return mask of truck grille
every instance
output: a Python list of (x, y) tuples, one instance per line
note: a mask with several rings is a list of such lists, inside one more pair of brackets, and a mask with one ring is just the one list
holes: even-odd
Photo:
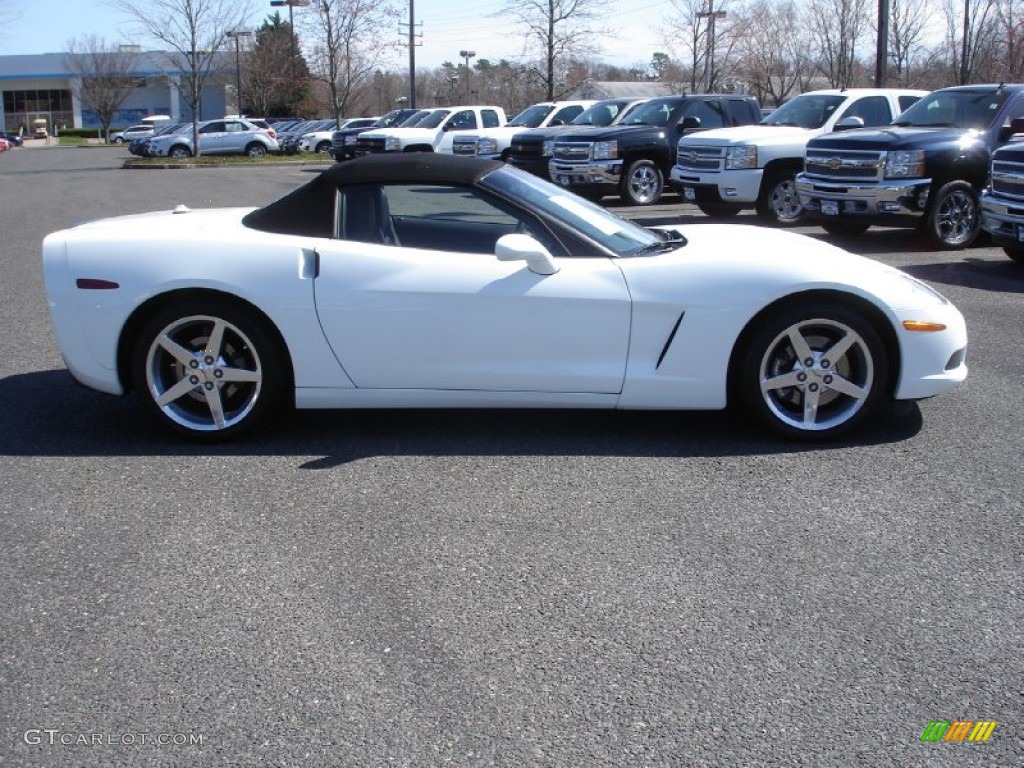
[(680, 144), (677, 153), (677, 164), (686, 170), (700, 172), (719, 172), (723, 169), (725, 152), (725, 147), (693, 146), (688, 146)]
[(452, 151), (454, 155), (464, 155), (473, 156), (477, 154), (477, 140), (473, 138), (471, 139), (454, 139)]
[(558, 161), (573, 162), (586, 162), (590, 160), (592, 148), (592, 142), (572, 142), (566, 141), (562, 142), (556, 141), (554, 145), (553, 154), (553, 158)]
[(512, 141), (511, 146), (510, 153), (512, 157), (529, 159), (542, 157), (543, 142), (520, 142)]
[(991, 187), (993, 192), (1005, 196), (1024, 199), (1024, 162), (995, 161), (992, 167)]
[(360, 137), (357, 144), (358, 150), (361, 152), (368, 152), (379, 153), (385, 151), (385, 139), (381, 138), (375, 139), (365, 139)]
[(884, 172), (885, 154), (878, 151), (860, 151), (807, 148), (804, 167), (807, 175), (817, 178), (840, 181), (861, 180), (881, 180)]

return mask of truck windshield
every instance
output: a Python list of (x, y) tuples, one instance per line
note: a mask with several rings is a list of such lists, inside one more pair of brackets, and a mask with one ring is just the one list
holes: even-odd
[(570, 123), (574, 125), (583, 125), (599, 127), (604, 127), (612, 124), (621, 113), (631, 102), (627, 100), (621, 101), (606, 101), (595, 104), (585, 110)]
[(535, 128), (541, 125), (546, 116), (554, 109), (554, 105), (550, 104), (538, 104), (527, 108), (516, 116), (507, 125), (511, 127), (520, 127)]
[(654, 99), (633, 109), (619, 124), (624, 125), (640, 125), (663, 126), (667, 125), (672, 114), (679, 101), (667, 99)]
[(444, 120), (450, 114), (450, 110), (439, 109), (426, 116), (423, 120), (416, 124), (416, 127), (425, 128), (437, 128)]
[(785, 103), (773, 111), (762, 121), (761, 125), (786, 126), (792, 126), (810, 129), (821, 128), (847, 98), (842, 95), (808, 94), (802, 94)]
[(993, 123), (1009, 94), (1004, 89), (952, 89), (937, 91), (923, 98), (903, 113), (892, 124), (899, 126), (930, 127), (948, 127), (986, 129)]

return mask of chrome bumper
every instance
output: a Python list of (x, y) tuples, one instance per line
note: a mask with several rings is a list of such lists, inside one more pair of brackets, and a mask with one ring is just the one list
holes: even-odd
[(1010, 240), (1024, 248), (1024, 201), (1018, 202), (1004, 198), (994, 196), (986, 189), (980, 196), (982, 224), (983, 229), (997, 238), (1001, 244), (1008, 244)]
[(622, 160), (594, 161), (587, 163), (566, 163), (553, 160), (549, 164), (549, 176), (553, 182), (567, 186), (580, 185), (608, 184), (615, 185), (619, 183), (623, 162)]
[[(805, 172), (796, 175), (796, 187), (801, 203), (806, 211), (825, 217), (844, 215), (869, 217), (879, 219), (894, 218), (922, 218), (927, 206), (927, 201), (932, 179), (890, 180), (862, 185), (809, 178)], [(835, 208), (830, 211), (830, 203), (835, 203)]]

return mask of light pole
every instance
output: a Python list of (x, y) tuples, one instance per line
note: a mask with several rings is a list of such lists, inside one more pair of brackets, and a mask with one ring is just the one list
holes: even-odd
[(227, 31), (226, 37), (234, 39), (236, 51), (236, 87), (237, 113), (241, 118), (242, 114), (242, 100), (241, 77), (240, 52), (240, 38), (253, 36), (250, 31), (239, 31)]
[(470, 76), (469, 59), (476, 56), (476, 52), (468, 50), (461, 50), (459, 55), (465, 59), (466, 81), (465, 91), (466, 95), (466, 104), (468, 104), (470, 100), (469, 80)]
[[(289, 73), (292, 83), (293, 89), (295, 84), (295, 61), (297, 54), (295, 42), (296, 36), (294, 28), (293, 11), (293, 7), (304, 7), (309, 5), (310, 0), (270, 0), (270, 6), (277, 7), (287, 6), (289, 13), (290, 55)], [(291, 107), (294, 114), (295, 108), (294, 99)], [(294, 89), (290, 92), (294, 94)]]
[(717, 11), (713, 10), (713, 0), (708, 0), (708, 10), (699, 12), (696, 15), (697, 19), (704, 18), (708, 19), (707, 36), (707, 49), (704, 63), (705, 67), (704, 83), (705, 93), (711, 92), (713, 78), (715, 77), (714, 66), (715, 36), (715, 20), (726, 17), (726, 12), (721, 10)]

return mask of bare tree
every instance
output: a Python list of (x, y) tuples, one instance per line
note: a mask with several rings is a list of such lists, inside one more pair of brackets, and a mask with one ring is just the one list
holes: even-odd
[(107, 0), (111, 5), (131, 17), (142, 33), (167, 47), (168, 64), (179, 74), (179, 91), (191, 109), (193, 130), (193, 144), (197, 155), (201, 153), (198, 132), (203, 87), (213, 71), (217, 53), (225, 47), (226, 33), (242, 27), (250, 14), (249, 0)]
[(815, 49), (819, 51), (817, 66), (822, 75), (826, 77), (832, 87), (851, 87), (857, 84), (864, 66), (857, 58), (857, 46), (862, 44), (872, 24), (871, 11), (873, 7), (869, 0), (810, 0), (806, 10)]
[(115, 115), (135, 87), (138, 78), (132, 76), (133, 62), (132, 54), (95, 36), (87, 36), (81, 39), (73, 39), (68, 43), (65, 58), (66, 67), (75, 77), (74, 88), (82, 105), (94, 112), (101, 124), (101, 134), (104, 140), (109, 141), (109, 129)]
[(810, 48), (807, 31), (794, 0), (757, 0), (738, 15), (737, 25), (739, 29), (737, 51), (739, 72), (749, 88), (762, 104), (780, 104), (799, 86), (802, 77), (806, 76), (810, 63), (806, 53)]
[(607, 0), (507, 0), (496, 16), (517, 21), (525, 30), (525, 49), (536, 54), (541, 61), (539, 71), (545, 87), (545, 99), (554, 100), (561, 72), (570, 59), (597, 52), (594, 41), (601, 32), (594, 25), (607, 6)]
[(888, 47), (892, 77), (899, 86), (909, 87), (916, 84), (914, 77), (923, 75), (920, 70), (915, 71), (914, 65), (926, 53), (925, 40), (931, 10), (928, 0), (890, 0)]
[(958, 84), (966, 84), (994, 79), (1001, 68), (996, 60), (998, 53), (998, 32), (996, 22), (996, 0), (947, 0), (943, 8), (946, 25), (946, 47), (948, 59)]
[(742, 35), (742, 24), (738, 23), (735, 11), (731, 10), (729, 0), (670, 0), (674, 12), (664, 19), (665, 31), (665, 44), (672, 50), (680, 49), (689, 60), (689, 90), (693, 92), (710, 92), (721, 90), (729, 72), (734, 72), (738, 64), (737, 57)]
[(998, 57), (1003, 63), (1004, 69), (999, 75), (998, 80), (1006, 82), (1021, 82), (1024, 78), (1024, 5), (1018, 0), (998, 0), (997, 9), (997, 23), (999, 28), (1003, 53)]
[(393, 30), (398, 18), (397, 11), (388, 0), (314, 0), (310, 22), (308, 27), (312, 43), (311, 59), (314, 77), (323, 81), (328, 89), (332, 114), (336, 120), (349, 111), (354, 100), (372, 89), (372, 79), (381, 62), (396, 50), (400, 42)]

